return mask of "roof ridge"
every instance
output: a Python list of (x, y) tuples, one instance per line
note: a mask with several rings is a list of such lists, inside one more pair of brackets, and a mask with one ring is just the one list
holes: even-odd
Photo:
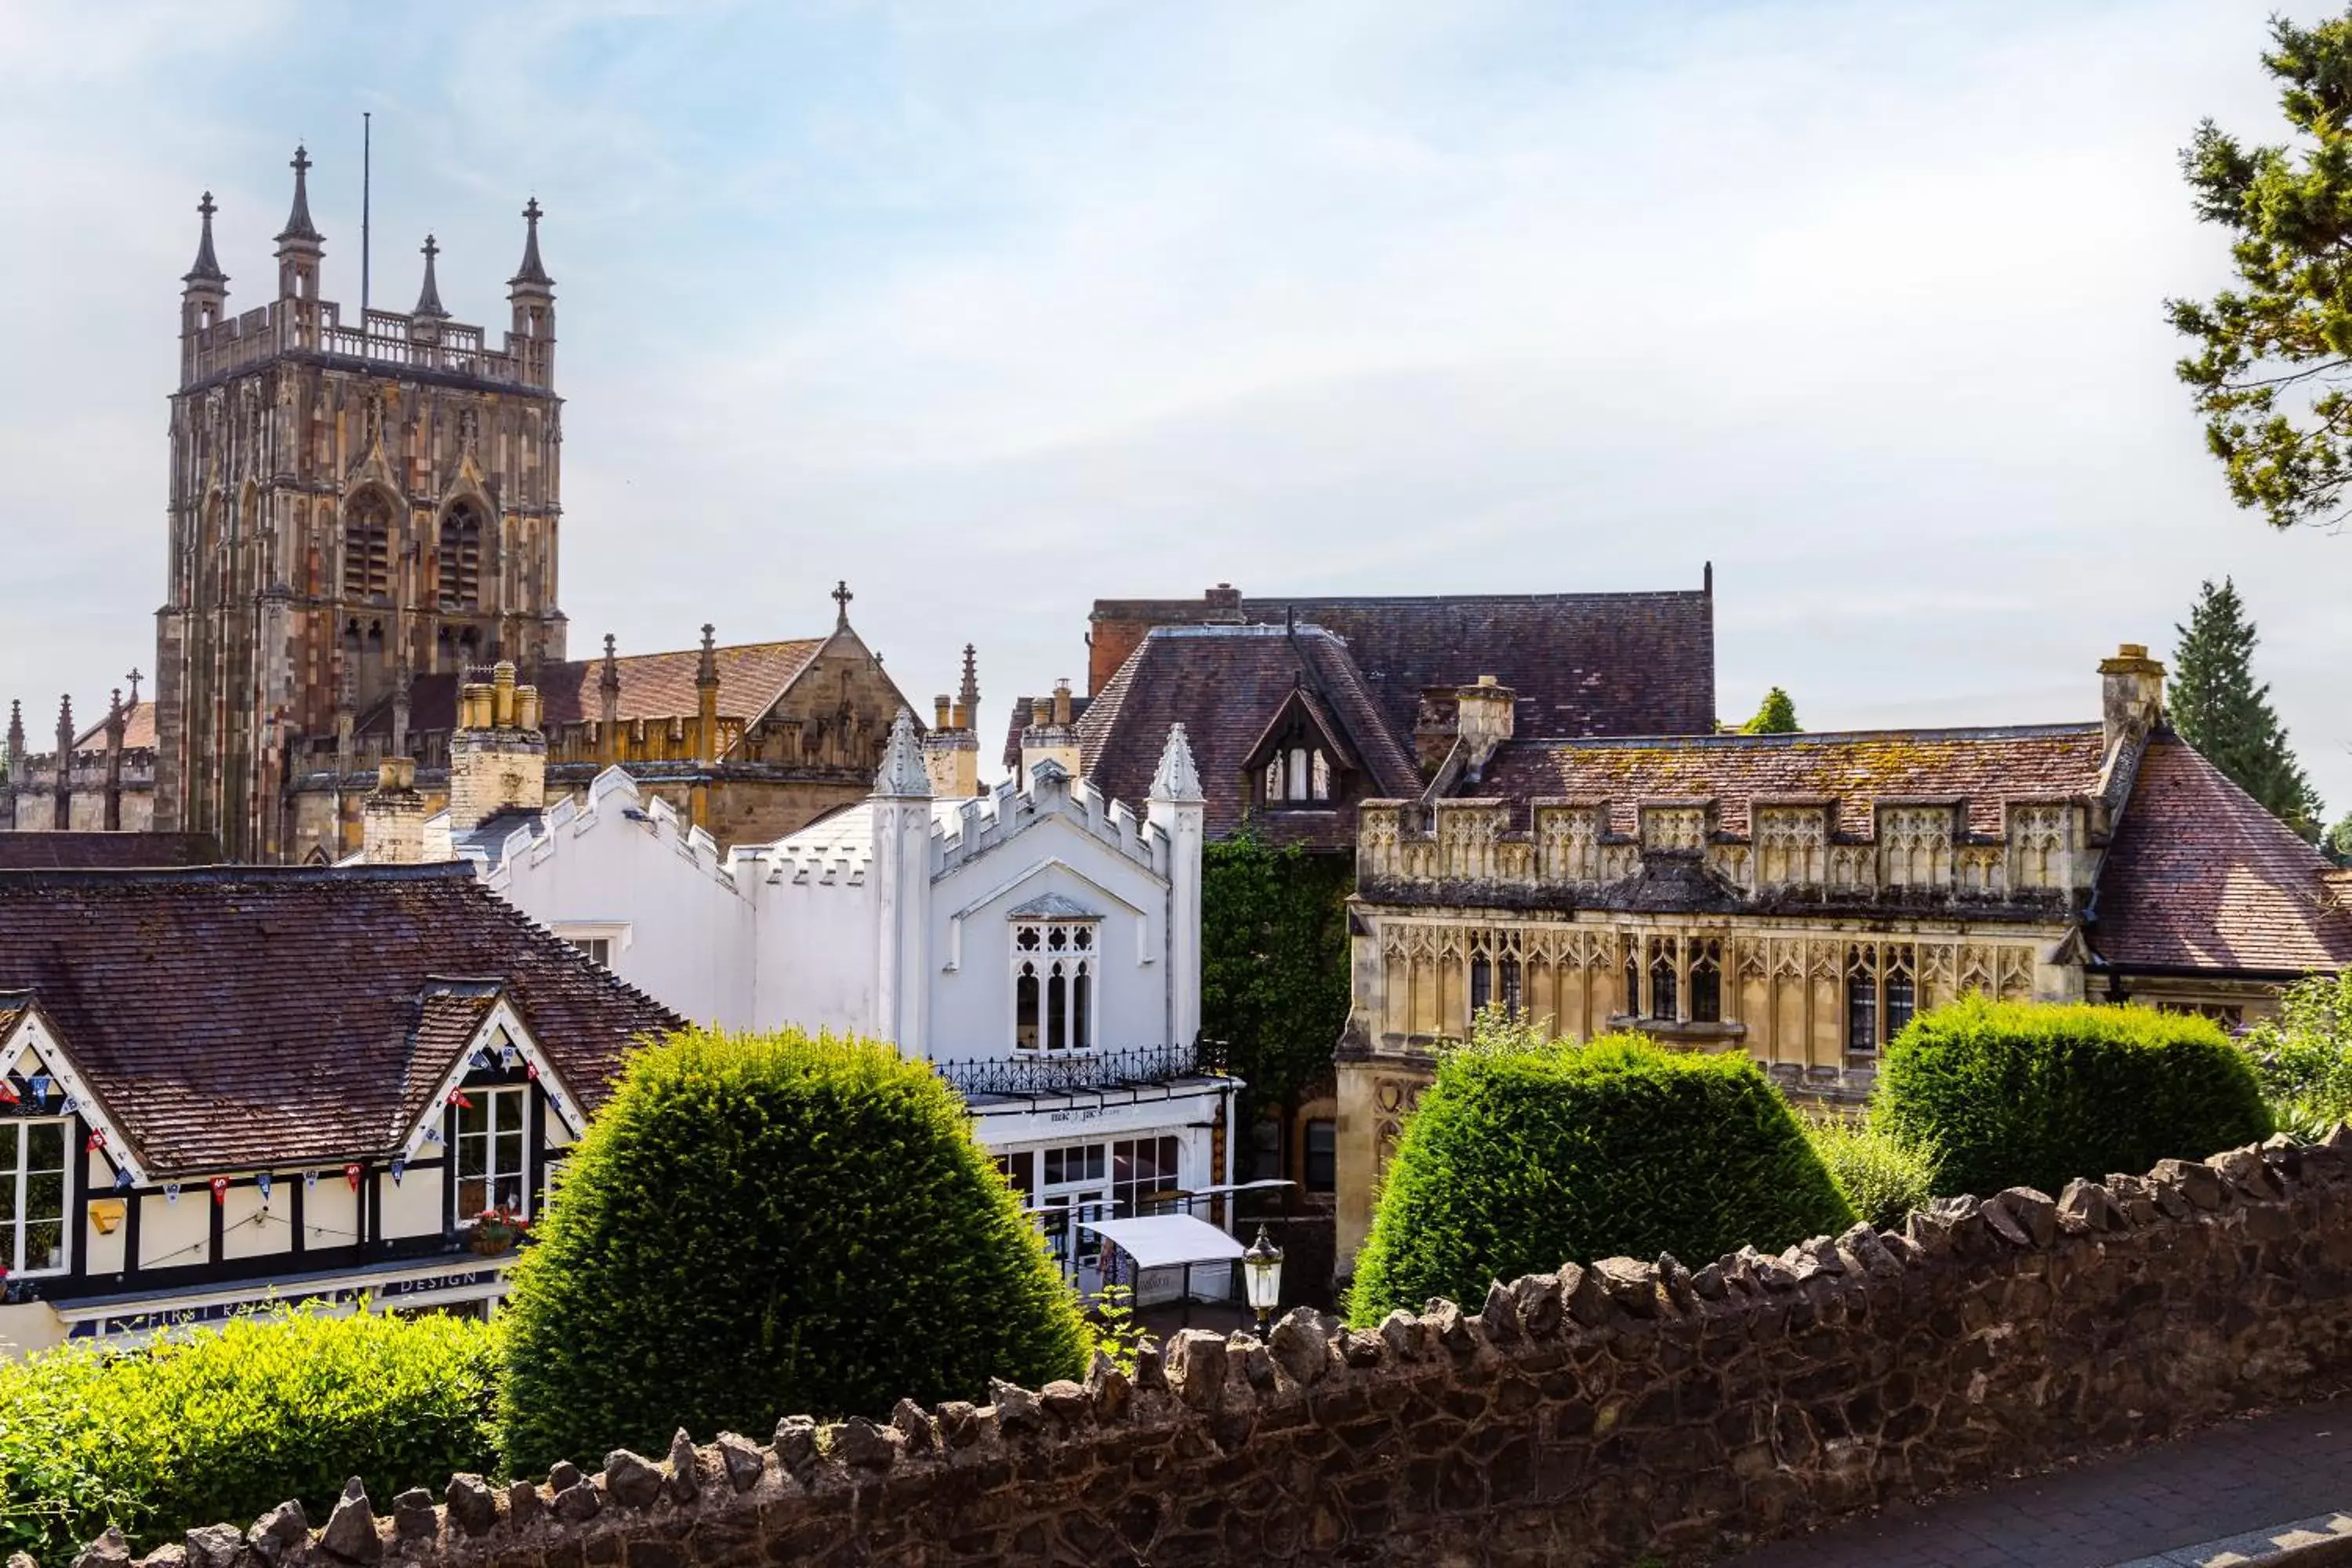
[(1779, 749), (1812, 742), (1860, 741), (1898, 736), (1917, 741), (2056, 738), (2102, 731), (2100, 720), (2039, 724), (1863, 729), (1754, 734), (1728, 731), (1710, 733), (1533, 738), (1507, 742), (1514, 749), (1654, 749), (1665, 746)]
[(258, 881), (294, 883), (347, 880), (394, 881), (422, 880), (472, 881), (473, 868), (464, 861), (406, 864), (358, 863), (335, 866), (282, 866), (240, 863), (183, 867), (0, 868), (0, 886), (52, 880), (130, 882), (145, 880), (197, 883)]

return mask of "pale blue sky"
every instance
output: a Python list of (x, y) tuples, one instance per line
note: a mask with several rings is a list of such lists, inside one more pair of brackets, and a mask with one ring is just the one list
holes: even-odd
[(36, 735), (153, 654), (177, 290), (209, 186), (235, 309), (262, 302), (295, 140), (309, 142), (331, 297), (357, 304), (359, 113), (376, 113), (376, 301), (413, 300), (424, 231), (439, 235), (443, 298), (461, 319), (499, 326), (528, 194), (546, 204), (567, 414), (563, 603), (581, 654), (611, 630), (629, 650), (822, 631), (835, 577), (852, 581), (856, 618), (919, 705), (952, 683), (956, 648), (976, 641), (990, 729), (1015, 693), (1084, 672), (1083, 616), (1095, 595), (1188, 595), (1224, 579), (1259, 595), (1691, 586), (1717, 563), (1721, 707), (1735, 720), (1785, 683), (1809, 727), (2059, 720), (2095, 714), (2095, 660), (2125, 638), (2168, 651), (2200, 578), (2232, 573), (2263, 628), (2263, 671), (2331, 808), (2352, 806), (2350, 538), (2275, 534), (2231, 507), (2176, 382), (2159, 300), (2221, 279), (2223, 237), (2192, 223), (2173, 156), (2203, 113), (2260, 136), (2277, 123), (2255, 57), (2270, 0), (1572, 5), (1561, 0), (1402, 0), (532, 5), (0, 3), (0, 293), (11, 326), (0, 369), (0, 697), (22, 693)]

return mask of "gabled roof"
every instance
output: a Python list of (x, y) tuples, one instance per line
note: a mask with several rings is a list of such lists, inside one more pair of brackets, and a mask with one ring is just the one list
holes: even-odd
[[(1360, 763), (1366, 792), (1375, 795), (1418, 795), (1423, 787), (1417, 766), (1394, 731), (1345, 642), (1319, 626), (1161, 626), (1149, 633), (1078, 722), (1082, 771), (1091, 785), (1115, 800), (1144, 802), (1171, 724), (1183, 723), (1206, 796), (1205, 829), (1212, 837), (1233, 833), (1243, 818), (1243, 767), (1269, 723), (1302, 685), (1316, 697), (1318, 721), (1341, 732)], [(1273, 816), (1317, 820), (1298, 836), (1337, 847), (1353, 843), (1352, 813), (1337, 810), (1307, 814), (1268, 814), (1268, 831), (1280, 830)]]
[(1344, 637), (1364, 679), (1399, 735), (1411, 737), (1424, 689), (1462, 686), (1489, 673), (1517, 692), (1517, 733), (1526, 740), (1601, 735), (1706, 733), (1717, 721), (1711, 590), (1622, 593), (1343, 597), (1257, 597), (1240, 599), (1237, 610), (1220, 609), (1200, 601), (1097, 601), (1093, 619), (1171, 625), (1198, 623), (1220, 616), (1247, 624), (1313, 623)]
[(451, 974), (494, 981), (566, 1082), (593, 1109), (635, 1037), (677, 1027), (683, 1021), (499, 899), (462, 863), (440, 866), (0, 873), (0, 992), (29, 992), (94, 1091), (134, 1142), (152, 1174), (362, 1157), (388, 1151), (401, 1134), (420, 1079), (432, 1079), (460, 1037), (467, 1004), (449, 1000)]
[(2284, 976), (2352, 967), (2352, 914), (2323, 876), (2329, 868), (2326, 860), (2185, 742), (2164, 731), (2147, 745), (2099, 877), (2090, 942), (2099, 960), (2112, 966), (2175, 970), (2220, 968)]
[(1965, 799), (1970, 832), (1995, 838), (2004, 832), (2003, 802), (2095, 795), (2104, 758), (2103, 726), (2089, 724), (1756, 735), (1733, 734), (1506, 743), (1496, 755), (1476, 794), (1521, 801), (1552, 796), (1612, 803), (1611, 827), (1625, 835), (1636, 832), (1639, 802), (1707, 798), (1717, 801), (1718, 830), (1745, 836), (1753, 798), (1809, 797), (1834, 801), (1841, 835), (1865, 839), (1872, 835), (1874, 803), (1910, 799)]
[[(826, 639), (814, 638), (727, 646), (713, 650), (719, 681), (719, 711), (723, 716), (751, 720), (762, 715), (818, 655)], [(694, 717), (698, 711), (699, 648), (616, 658), (620, 686), (617, 715), (623, 721)], [(544, 724), (561, 725), (602, 718), (602, 658), (541, 665), (523, 678), (538, 686)], [(409, 725), (412, 732), (445, 732), (455, 726), (460, 675), (446, 671), (415, 677), (411, 686)], [(376, 706), (358, 727), (362, 734), (391, 733), (391, 705), (388, 699)]]
[[(123, 747), (126, 751), (153, 748), (156, 743), (156, 727), (153, 703), (142, 699), (126, 709)], [(101, 720), (82, 731), (75, 741), (76, 752), (102, 752), (106, 747), (105, 720)]]
[(142, 831), (0, 831), (0, 871), (26, 869), (86, 870), (202, 866), (217, 864), (222, 859), (216, 844), (209, 834)]

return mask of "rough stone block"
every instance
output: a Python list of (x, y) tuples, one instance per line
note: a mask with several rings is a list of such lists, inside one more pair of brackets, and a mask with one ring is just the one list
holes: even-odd
[(2032, 1187), (2013, 1186), (1997, 1194), (2000, 1204), (2024, 1231), (2031, 1245), (2037, 1248), (2046, 1248), (2054, 1244), (2057, 1232), (2056, 1205), (2051, 1197)]
[(773, 1436), (772, 1446), (780, 1466), (787, 1474), (804, 1484), (812, 1479), (819, 1462), (815, 1421), (806, 1415), (793, 1415), (780, 1421)]
[(1267, 1347), (1276, 1365), (1292, 1384), (1304, 1387), (1318, 1383), (1329, 1368), (1330, 1344), (1321, 1317), (1304, 1306), (1293, 1310), (1274, 1324)]
[(95, 1540), (87, 1545), (74, 1560), (73, 1568), (126, 1568), (131, 1560), (126, 1538), (119, 1528), (110, 1525)]
[(1599, 1259), (1590, 1270), (1612, 1303), (1635, 1318), (1648, 1319), (1656, 1317), (1659, 1310), (1658, 1285), (1654, 1267), (1624, 1257)]
[(1135, 1394), (1130, 1381), (1108, 1353), (1097, 1347), (1091, 1359), (1086, 1387), (1097, 1421), (1107, 1423), (1124, 1422), (1131, 1415)]
[(1051, 1380), (1039, 1393), (1040, 1403), (1047, 1414), (1065, 1430), (1073, 1430), (1084, 1426), (1091, 1416), (1091, 1405), (1084, 1386), (1073, 1380)]
[(556, 1520), (568, 1523), (583, 1523), (596, 1517), (603, 1510), (603, 1498), (594, 1484), (584, 1477), (573, 1484), (555, 1493), (550, 1510)]
[(383, 1543), (361, 1478), (351, 1478), (320, 1534), (318, 1544), (325, 1552), (346, 1562), (366, 1564), (378, 1563), (383, 1555)]
[(2168, 1158), (2158, 1163), (2151, 1173), (2151, 1179), (2161, 1187), (2168, 1187), (2178, 1192), (2192, 1208), (2204, 1211), (2218, 1210), (2226, 1197), (2220, 1172), (2205, 1163)]
[(664, 1479), (658, 1467), (645, 1458), (623, 1447), (611, 1451), (604, 1459), (604, 1473), (606, 1494), (616, 1506), (632, 1510), (650, 1509), (664, 1492)]
[(191, 1568), (236, 1568), (246, 1549), (245, 1537), (236, 1527), (223, 1523), (186, 1531), (184, 1541), (186, 1560)]
[(520, 1480), (511, 1483), (508, 1489), (509, 1518), (514, 1529), (519, 1531), (528, 1530), (546, 1518), (549, 1510), (547, 1496), (533, 1483)]
[(440, 1532), (440, 1517), (430, 1493), (423, 1488), (411, 1488), (397, 1494), (394, 1500), (394, 1525), (395, 1536), (404, 1543), (436, 1540)]
[(306, 1515), (299, 1500), (289, 1500), (260, 1516), (248, 1531), (248, 1541), (257, 1557), (273, 1568), (296, 1548), (306, 1543), (310, 1538), (310, 1528)]
[(445, 1489), (445, 1503), (450, 1522), (467, 1536), (479, 1537), (488, 1534), (497, 1525), (498, 1512), (495, 1494), (483, 1478), (478, 1474), (465, 1472), (451, 1476)]
[(1577, 1323), (1587, 1328), (1601, 1328), (1613, 1321), (1617, 1311), (1608, 1293), (1591, 1270), (1573, 1263), (1563, 1265), (1560, 1270), (1561, 1294), (1569, 1316)]
[(674, 1502), (685, 1504), (699, 1495), (701, 1481), (699, 1455), (688, 1433), (681, 1426), (675, 1431), (667, 1458), (667, 1490)]
[(822, 1445), (832, 1458), (856, 1471), (877, 1474), (887, 1470), (896, 1464), (905, 1439), (893, 1428), (884, 1427), (863, 1416), (853, 1416), (845, 1422), (824, 1428), (827, 1440)]
[(1690, 1271), (1669, 1253), (1661, 1253), (1654, 1266), (1659, 1285), (1668, 1302), (1680, 1310), (1687, 1310), (1695, 1307), (1696, 1300)]
[(1196, 1410), (1213, 1410), (1223, 1401), (1227, 1370), (1224, 1337), (1203, 1331), (1185, 1329), (1171, 1337), (1167, 1345), (1168, 1372), (1174, 1392), (1183, 1405)]
[(2104, 1186), (2078, 1179), (2069, 1183), (2058, 1198), (2057, 1206), (2060, 1225), (2071, 1231), (2079, 1226), (2091, 1234), (2123, 1229), (2123, 1218)]
[(1524, 1334), (1532, 1339), (1549, 1339), (1559, 1332), (1565, 1314), (1559, 1275), (1538, 1274), (1522, 1277), (1512, 1284), (1513, 1302)]
[(759, 1446), (739, 1434), (721, 1431), (714, 1443), (731, 1489), (738, 1494), (748, 1491), (758, 1485), (765, 1470), (765, 1457)]
[(2031, 1235), (2000, 1200), (1997, 1198), (1985, 1203), (1981, 1212), (1989, 1226), (1994, 1234), (2011, 1245), (2021, 1248), (2032, 1247)]
[(1521, 1338), (1523, 1331), (1515, 1299), (1510, 1289), (1499, 1280), (1491, 1281), (1479, 1316), (1489, 1340), (1498, 1343), (1515, 1342)]

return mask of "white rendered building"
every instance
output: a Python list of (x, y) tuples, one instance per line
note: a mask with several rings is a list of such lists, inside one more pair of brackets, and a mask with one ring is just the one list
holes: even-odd
[[(697, 1021), (740, 1030), (796, 1026), (893, 1040), (906, 1055), (932, 1060), (970, 1103), (977, 1134), (1034, 1209), (1084, 1289), (1097, 1283), (1096, 1245), (1069, 1223), (1143, 1214), (1230, 1182), (1233, 1079), (1206, 1071), (1198, 1058), (1202, 794), (1181, 727), (1171, 731), (1141, 816), (1097, 793), (1052, 760), (977, 798), (936, 799), (909, 715), (895, 722), (872, 795), (776, 841), (727, 850), (618, 769), (607, 770), (586, 794), (541, 812), (502, 806), (501, 799), (533, 800), (530, 731), (499, 725), (466, 733), (453, 765), (483, 769), (479, 787), (452, 787), (455, 808), (410, 830), (420, 858), (467, 858), (488, 888), (667, 1005)], [(389, 779), (367, 810), (371, 859), (403, 842), (398, 795)], [(1181, 1281), (1175, 1271), (1134, 1282), (1146, 1300), (1172, 1294)], [(1202, 1269), (1195, 1289), (1222, 1289), (1226, 1269)], [(1212, 1200), (1192, 1211), (1223, 1223), (1226, 1205)]]

